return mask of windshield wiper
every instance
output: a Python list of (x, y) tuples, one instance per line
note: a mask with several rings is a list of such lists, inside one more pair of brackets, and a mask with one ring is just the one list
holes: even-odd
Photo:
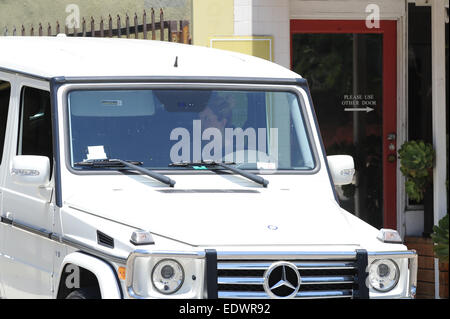
[(155, 172), (142, 167), (139, 167), (144, 163), (135, 161), (126, 161), (118, 159), (106, 159), (102, 160), (88, 160), (81, 162), (74, 163), (75, 166), (95, 168), (109, 168), (132, 169), (149, 176), (157, 180), (170, 186), (170, 187), (174, 187), (176, 182), (168, 177), (164, 175)]
[(230, 166), (236, 164), (233, 162), (220, 162), (205, 160), (200, 162), (178, 162), (169, 164), (170, 167), (200, 167), (204, 166), (205, 168), (216, 166), (224, 168), (249, 179), (265, 187), (269, 184), (269, 181), (255, 174), (249, 173), (243, 170)]

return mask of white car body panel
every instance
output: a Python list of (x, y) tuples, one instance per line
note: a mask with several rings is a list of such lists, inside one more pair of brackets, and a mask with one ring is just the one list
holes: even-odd
[[(120, 289), (117, 284), (116, 277), (112, 269), (109, 265), (102, 261), (96, 258), (80, 253), (76, 252), (67, 255), (64, 259), (62, 265), (62, 269), (64, 269), (66, 265), (76, 265), (83, 268), (88, 270), (95, 274), (98, 279), (100, 291), (103, 298), (108, 299), (121, 299), (121, 294)], [(73, 270), (71, 274), (75, 274), (77, 270)], [(72, 284), (78, 284), (75, 280)]]
[[(298, 245), (325, 244), (358, 245), (358, 240), (354, 238), (349, 225), (343, 214), (339, 213), (339, 207), (333, 199), (325, 200), (307, 196), (315, 187), (319, 195), (320, 185), (313, 185), (317, 177), (305, 176), (304, 179), (308, 186), (308, 191), (300, 185), (292, 185), (293, 177), (266, 176), (270, 183), (270, 189), (261, 189), (235, 175), (225, 178), (221, 176), (201, 176), (192, 184), (192, 178), (168, 175), (177, 180), (177, 188), (173, 191), (188, 191), (184, 193), (161, 193), (168, 190), (147, 178), (139, 176), (103, 178), (109, 182), (97, 183), (100, 178), (84, 178), (92, 188), (85, 188), (66, 200), (67, 205), (105, 218), (145, 229), (157, 234), (196, 246), (249, 245)], [(258, 193), (237, 193), (244, 190), (251, 190)], [(291, 198), (296, 198), (299, 204), (294, 203)], [(236, 187), (239, 182), (247, 185)], [(220, 193), (231, 189), (236, 193), (229, 192)], [(324, 219), (328, 220), (326, 224), (320, 223)], [(271, 224), (277, 230), (270, 230)], [(198, 209), (199, 204), (206, 209)], [(212, 192), (204, 194), (202, 190)], [(131, 181), (124, 182), (125, 177)], [(316, 228), (320, 225), (321, 231)]]

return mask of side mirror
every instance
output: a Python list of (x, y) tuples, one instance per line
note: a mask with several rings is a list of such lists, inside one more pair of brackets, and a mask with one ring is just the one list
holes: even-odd
[(351, 184), (352, 182), (355, 171), (354, 166), (354, 162), (352, 157), (348, 155), (333, 155), (331, 156), (327, 156), (329, 166), (333, 181), (335, 185), (344, 185)]
[(43, 186), (47, 186), (49, 182), (50, 176), (50, 162), (49, 158), (44, 156), (23, 155), (13, 157), (11, 172), (11, 175), (15, 183), (25, 185)]

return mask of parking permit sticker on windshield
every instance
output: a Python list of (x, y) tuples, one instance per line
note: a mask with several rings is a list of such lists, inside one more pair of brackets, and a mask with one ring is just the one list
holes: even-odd
[(104, 146), (100, 145), (101, 146), (88, 146), (88, 149), (87, 160), (101, 160), (108, 159), (104, 150)]
[(122, 106), (123, 104), (122, 100), (103, 100), (101, 101), (102, 105), (109, 106)]

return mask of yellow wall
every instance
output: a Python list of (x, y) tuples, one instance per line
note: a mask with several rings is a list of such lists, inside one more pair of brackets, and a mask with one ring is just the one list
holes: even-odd
[(237, 52), (255, 56), (273, 61), (273, 37), (259, 36), (234, 36), (234, 0), (193, 0), (192, 5), (192, 34), (193, 44)]
[(205, 46), (209, 46), (209, 38), (216, 36), (229, 36), (234, 34), (234, 0), (193, 0), (192, 4), (193, 30), (192, 32), (193, 44)]
[(232, 51), (246, 54), (251, 55), (271, 61), (273, 61), (273, 37), (269, 36), (232, 36), (228, 37), (210, 37), (210, 46), (214, 48)]

